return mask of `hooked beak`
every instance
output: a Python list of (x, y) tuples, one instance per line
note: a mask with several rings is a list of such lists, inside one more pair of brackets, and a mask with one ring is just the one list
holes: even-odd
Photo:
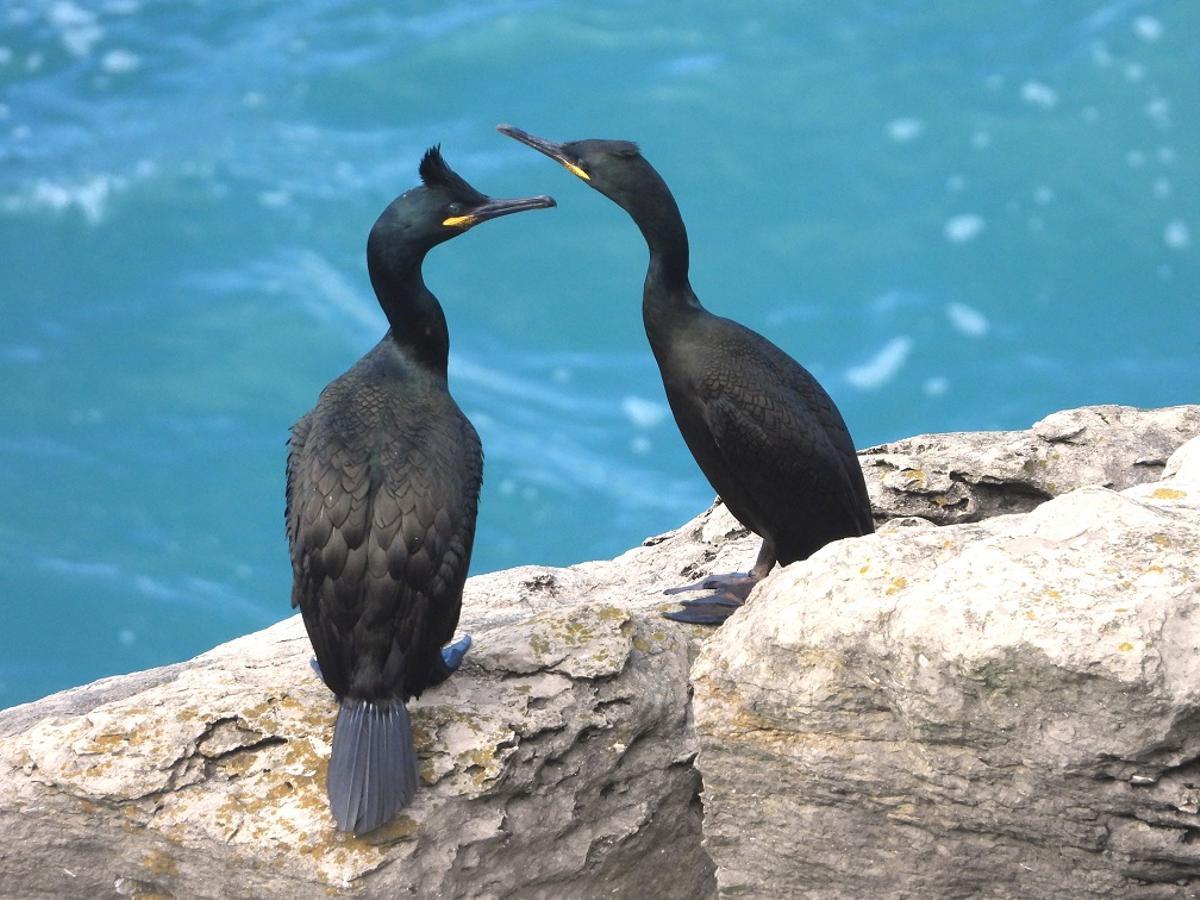
[(463, 215), (448, 218), (443, 221), (443, 226), (466, 229), (485, 221), (521, 211), (555, 207), (557, 202), (551, 197), (544, 194), (531, 197), (508, 199), (499, 199), (489, 198)]
[(511, 125), (504, 124), (496, 126), (499, 132), (529, 146), (558, 162), (571, 172), (586, 181), (591, 181), (590, 176), (576, 164), (567, 158), (562, 145), (537, 137)]

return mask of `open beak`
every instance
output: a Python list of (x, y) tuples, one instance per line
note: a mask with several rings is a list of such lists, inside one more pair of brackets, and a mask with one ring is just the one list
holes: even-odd
[(448, 218), (443, 221), (443, 226), (452, 227), (469, 228), (481, 222), (518, 212), (529, 210), (556, 207), (556, 202), (551, 196), (539, 195), (525, 198), (501, 199), (489, 198), (463, 215)]
[(567, 158), (562, 144), (556, 143), (537, 137), (511, 125), (504, 124), (496, 126), (499, 132), (529, 146), (558, 162), (571, 172), (586, 181), (591, 181), (590, 176), (576, 164)]

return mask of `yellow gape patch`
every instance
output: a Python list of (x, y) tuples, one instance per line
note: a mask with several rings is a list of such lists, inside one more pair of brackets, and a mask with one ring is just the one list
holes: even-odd
[(452, 217), (445, 219), (442, 223), (443, 226), (452, 227), (468, 227), (475, 223), (475, 216), (470, 215)]
[(562, 165), (569, 171), (581, 178), (581, 179), (590, 181), (590, 176), (580, 167), (570, 162), (563, 160)]

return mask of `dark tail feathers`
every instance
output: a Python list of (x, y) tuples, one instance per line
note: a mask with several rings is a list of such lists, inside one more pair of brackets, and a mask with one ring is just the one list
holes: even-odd
[(327, 779), (327, 791), (333, 816), (339, 831), (361, 834), (371, 831), (387, 823), (412, 800), (417, 787), (418, 771), (409, 715), (402, 701), (374, 702), (352, 698), (342, 699), (336, 722)]

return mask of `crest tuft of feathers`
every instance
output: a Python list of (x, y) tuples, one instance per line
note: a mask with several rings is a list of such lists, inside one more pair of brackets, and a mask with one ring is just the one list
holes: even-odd
[(442, 187), (456, 194), (468, 197), (481, 196), (478, 191), (471, 187), (464, 179), (452, 170), (442, 157), (440, 150), (440, 145), (434, 145), (426, 151), (419, 165), (419, 174), (422, 181), (427, 187)]

